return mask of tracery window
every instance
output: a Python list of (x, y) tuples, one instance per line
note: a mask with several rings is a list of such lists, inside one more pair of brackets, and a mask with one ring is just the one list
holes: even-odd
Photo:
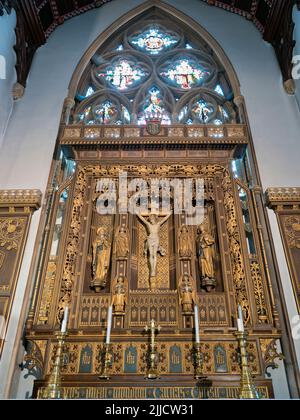
[(138, 23), (112, 40), (107, 42), (106, 46), (95, 54), (83, 77), (76, 97), (77, 101), (73, 117), (73, 122), (96, 125), (131, 124), (143, 125), (152, 119), (159, 120), (163, 125), (176, 124), (212, 124), (219, 125), (237, 122), (235, 108), (232, 99), (232, 90), (225, 71), (211, 51), (202, 40), (190, 39), (177, 28), (161, 24), (157, 19), (146, 24)]

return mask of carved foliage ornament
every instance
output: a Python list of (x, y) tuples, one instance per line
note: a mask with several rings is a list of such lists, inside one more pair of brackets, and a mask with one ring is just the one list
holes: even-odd
[(0, 246), (4, 248), (9, 251), (18, 249), (20, 242), (22, 238), (25, 225), (27, 219), (21, 218), (0, 218)]
[(268, 371), (269, 368), (275, 369), (278, 368), (278, 364), (275, 361), (276, 359), (281, 360), (285, 359), (284, 358), (283, 354), (278, 352), (276, 339), (273, 339), (268, 338), (264, 339), (260, 339), (260, 344), (263, 357), (265, 371), (267, 376), (271, 378), (271, 374)]
[(291, 216), (285, 220), (285, 226), (284, 226), (286, 234), (288, 246), (291, 248), (295, 248), (300, 249), (300, 216)]

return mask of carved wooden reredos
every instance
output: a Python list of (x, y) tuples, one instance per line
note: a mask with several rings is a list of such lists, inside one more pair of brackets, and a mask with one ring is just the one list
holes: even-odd
[[(215, 397), (237, 392), (240, 372), (235, 334), (237, 305), (241, 305), (245, 324), (249, 330), (249, 351), (251, 367), (262, 395), (270, 396), (271, 382), (265, 379), (265, 369), (271, 365), (277, 355), (274, 341), (280, 337), (279, 317), (274, 298), (272, 282), (261, 230), (263, 214), (260, 192), (257, 183), (244, 104), (236, 76), (225, 54), (212, 38), (193, 21), (169, 6), (159, 5), (152, 7), (148, 5), (137, 8), (118, 21), (91, 46), (76, 69), (64, 107), (56, 152), (49, 183), (49, 193), (43, 220), (45, 228), (36, 271), (36, 284), (26, 328), (29, 345), (28, 364), (37, 376), (36, 389), (42, 386), (50, 373), (55, 353), (55, 331), (59, 328), (66, 306), (70, 308), (69, 331), (65, 347), (65, 383), (70, 396), (75, 398), (80, 387), (83, 396), (106, 397), (108, 390), (107, 385), (97, 380), (101, 369), (101, 351), (105, 337), (108, 306), (113, 305), (113, 323), (112, 334), (113, 358), (110, 388), (126, 396), (133, 377), (137, 385), (131, 389), (131, 396), (142, 396), (147, 368), (148, 337), (143, 330), (153, 318), (162, 328), (157, 337), (161, 389), (177, 385), (194, 386), (192, 347), (194, 338), (194, 303), (199, 305), (201, 347), (204, 357), (204, 373), (213, 378)], [(192, 181), (193, 199), (197, 182), (204, 181), (204, 222), (188, 226), (186, 211), (176, 214), (174, 189), (170, 189), (170, 211), (154, 217), (119, 211), (123, 200), (130, 200), (135, 190), (120, 198), (120, 175), (126, 173), (128, 184), (134, 179), (143, 179), (147, 187), (154, 181)], [(114, 185), (116, 196), (116, 212), (112, 214), (99, 214), (97, 200), (105, 191), (103, 180)]]

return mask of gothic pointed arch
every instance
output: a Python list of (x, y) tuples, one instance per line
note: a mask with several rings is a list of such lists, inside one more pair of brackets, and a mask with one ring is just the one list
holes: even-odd
[[(125, 14), (95, 40), (82, 57), (71, 79), (67, 101), (68, 107), (73, 106), (69, 122), (101, 123), (101, 119), (95, 115), (95, 107), (107, 124), (140, 123), (144, 121), (140, 98), (144, 95), (144, 108), (153, 112), (159, 111), (164, 115), (163, 123), (211, 123), (222, 124), (242, 120), (233, 98), (240, 97), (239, 81), (231, 63), (219, 44), (207, 31), (192, 19), (173, 7), (157, 1), (147, 1), (142, 5)], [(106, 89), (108, 95), (107, 100), (103, 97), (103, 103), (93, 103)], [(113, 101), (108, 98), (113, 94), (120, 101)], [(85, 103), (91, 104), (84, 108)], [(181, 110), (177, 104), (182, 104)]]

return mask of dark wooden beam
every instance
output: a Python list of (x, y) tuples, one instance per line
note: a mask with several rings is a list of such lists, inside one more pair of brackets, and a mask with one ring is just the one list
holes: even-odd
[(5, 12), (9, 14), (11, 13), (12, 7), (12, 2), (9, 0), (0, 0), (0, 16), (3, 16)]
[(42, 45), (46, 42), (46, 38), (40, 23), (33, 0), (13, 0), (12, 3), (16, 12), (17, 20), (15, 31), (16, 35), (16, 43), (14, 48), (16, 53), (17, 61), (16, 59), (17, 82), (25, 88), (27, 79), (35, 52)]
[(293, 93), (293, 87), (292, 72), (293, 66), (292, 61), (294, 48), (296, 43), (293, 38), (294, 28), (294, 24), (292, 15), (294, 6), (297, 2), (294, 0), (276, 0), (270, 13), (264, 33), (264, 40), (265, 40), (273, 45), (281, 70), (283, 78), (283, 81), (289, 93)]

